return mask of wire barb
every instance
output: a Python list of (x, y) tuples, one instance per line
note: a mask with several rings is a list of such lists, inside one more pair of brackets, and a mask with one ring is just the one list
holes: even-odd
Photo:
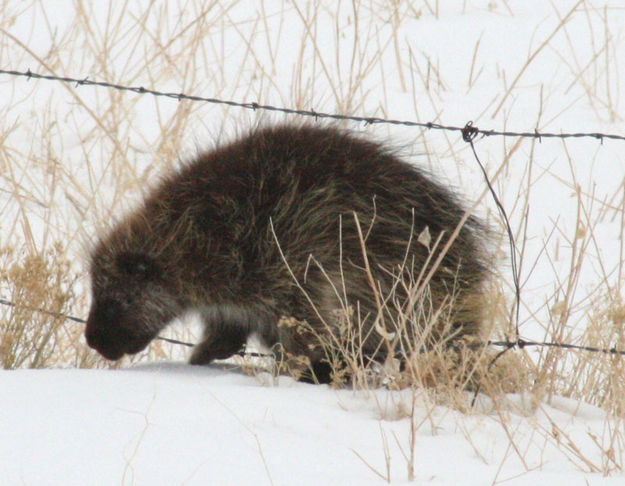
[(422, 122), (374, 117), (342, 115), (343, 114), (319, 112), (313, 109), (307, 110), (301, 110), (262, 104), (255, 102), (240, 102), (215, 98), (209, 98), (181, 93), (164, 92), (146, 88), (142, 86), (130, 86), (91, 80), (86, 77), (82, 79), (78, 78), (39, 74), (30, 70), (22, 71), (0, 69), (0, 74), (22, 77), (76, 84), (78, 86), (87, 86), (102, 87), (142, 94), (149, 94), (156, 97), (166, 97), (180, 101), (185, 100), (219, 104), (249, 109), (254, 111), (261, 110), (279, 112), (286, 114), (311, 117), (316, 120), (327, 119), (359, 122), (366, 125), (385, 124), (424, 128), (430, 130), (441, 130), (455, 132), (460, 132), (464, 140), (468, 141), (466, 137), (473, 139), (478, 135), (486, 137), (495, 136), (531, 138), (540, 140), (544, 138), (595, 138), (603, 144), (604, 139), (625, 140), (625, 135), (581, 132), (577, 133), (540, 133), (536, 130), (529, 132), (486, 130), (473, 127), (471, 122), (467, 123), (464, 127), (447, 125), (431, 122)]
[(462, 137), (465, 142), (470, 143), (477, 137), (480, 132), (478, 128), (473, 126), (473, 121), (468, 121), (462, 131)]

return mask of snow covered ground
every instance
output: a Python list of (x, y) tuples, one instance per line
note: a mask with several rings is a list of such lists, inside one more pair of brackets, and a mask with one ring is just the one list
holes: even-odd
[[(285, 377), (274, 387), (259, 379), (217, 367), (199, 368), (177, 363), (157, 363), (116, 371), (92, 370), (47, 370), (2, 372), (0, 376), (0, 485), (51, 484), (76, 485), (146, 484), (225, 485), (252, 484), (298, 485), (369, 485), (386, 483), (372, 469), (397, 484), (407, 484), (410, 442), (412, 394), (380, 391), (367, 395), (294, 382)], [(584, 472), (609, 460), (595, 443), (608, 433), (602, 410), (560, 397), (531, 415), (502, 411), (505, 421), (485, 403), (470, 415), (423, 403), (417, 394), (413, 424), (416, 429), (414, 444), (414, 483), (480, 485), (501, 483), (526, 485), (623, 484), (623, 475), (609, 478)], [(524, 410), (519, 398), (511, 397), (516, 409)]]
[[(8, 2), (0, 8), (0, 68), (38, 71), (241, 101), (463, 126), (469, 120), (482, 129), (624, 132), (625, 10), (620, 0), (506, 1), (278, 2)], [(484, 396), (471, 414), (433, 403), (423, 392), (354, 392), (248, 375), (221, 365), (199, 368), (172, 361), (148, 362), (145, 354), (140, 362), (119, 370), (0, 370), (0, 485), (85, 484), (191, 484), (358, 485), (408, 482), (411, 463), (416, 484), (592, 484), (625, 484), (625, 425), (598, 408), (559, 396), (547, 397), (536, 410), (516, 394), (494, 409)], [(0, 244), (40, 251), (62, 239), (80, 277), (75, 287), (84, 294), (74, 312), (86, 312), (85, 253), (97, 230), (135, 202), (158, 174), (218, 139), (257, 122), (290, 118), (200, 103), (195, 104), (2, 75), (0, 81)], [(568, 338), (582, 333), (595, 306), (622, 292), (624, 142), (588, 139), (561, 141), (493, 137), (476, 140), (476, 147), (507, 210), (522, 253), (523, 302), (520, 328), (523, 336), (543, 340), (566, 306)], [(405, 147), (406, 156), (449, 181), (472, 203), (485, 192), (485, 184), (468, 148), (457, 133), (353, 124), (347, 127)], [(488, 196), (482, 198), (477, 210), (497, 227), (496, 208)], [(501, 278), (509, 278), (509, 270), (502, 264)]]

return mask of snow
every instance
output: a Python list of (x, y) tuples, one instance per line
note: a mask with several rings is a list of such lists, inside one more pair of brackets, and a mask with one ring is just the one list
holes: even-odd
[[(369, 468), (386, 475), (385, 444), (387, 445), (392, 483), (407, 484), (407, 459), (411, 419), (401, 411), (410, 411), (412, 393), (377, 390), (366, 393), (304, 384), (282, 377), (276, 385), (268, 376), (251, 376), (217, 365), (201, 368), (172, 362), (137, 365), (126, 370), (32, 370), (2, 371), (0, 380), (0, 484), (95, 484), (184, 484), (369, 485), (386, 483)], [(484, 402), (478, 412), (467, 415), (445, 407), (426, 404), (417, 393), (414, 421), (416, 428), (414, 472), (416, 483), (481, 485), (504, 481), (508, 484), (622, 484), (623, 477), (603, 477), (600, 473), (589, 474), (584, 463), (551, 437), (554, 422), (561, 431), (563, 445), (570, 440), (591, 463), (601, 464), (601, 453), (590, 437), (604, 435), (605, 414), (595, 407), (560, 398), (533, 414), (525, 414), (520, 396), (510, 396), (510, 410), (499, 410), (507, 416), (505, 423), (513, 443), (508, 438), (497, 412)], [(523, 460), (512, 450), (518, 447)]]
[[(533, 408), (528, 397), (512, 394), (496, 407), (482, 395), (475, 410), (468, 412), (435, 403), (423, 391), (356, 391), (297, 383), (287, 377), (249, 376), (227, 365), (194, 368), (179, 361), (141, 362), (118, 370), (0, 370), (0, 485), (87, 484), (184, 485), (355, 485), (408, 483), (412, 433), (414, 429), (414, 484), (625, 485), (623, 421), (591, 405), (556, 396)], [(188, 79), (175, 70), (162, 79), (136, 67), (156, 43), (163, 45), (199, 14), (184, 2), (166, 2), (149, 10), (149, 2), (133, 2), (118, 13), (105, 2), (82, 2), (99, 41), (111, 44), (111, 59), (94, 59), (84, 35), (66, 31), (78, 14), (75, 2), (2, 7), (15, 18), (0, 36), (0, 68), (45, 71), (36, 61), (64, 43), (53, 67), (59, 75), (100, 79), (104, 70), (112, 81), (170, 91), (292, 107), (296, 81), (311, 88), (299, 99), (303, 108), (462, 126), (469, 120), (482, 129), (623, 132), (625, 61), (625, 12), (620, 1), (474, 1), (418, 2), (413, 12), (405, 4), (396, 44), (389, 10), (361, 1), (358, 49), (353, 53), (354, 25), (351, 3), (328, 1), (314, 11), (304, 2), (261, 2), (267, 16), (260, 22), (258, 2), (242, 1), (209, 9), (204, 19), (211, 26), (202, 44), (180, 60), (196, 74)], [(28, 244), (43, 249), (58, 235), (69, 238), (74, 263), (84, 270), (85, 250), (97, 228), (123, 212), (160, 173), (219, 139), (260, 121), (284, 118), (197, 103), (183, 118), (187, 128), (167, 159), (154, 157), (164, 132), (162, 123), (183, 105), (175, 101), (2, 76), (0, 82), (1, 141), (19, 150), (0, 160), (0, 169), (11, 168), (13, 179), (0, 178), (0, 243)], [(587, 140), (521, 140), (494, 137), (475, 140), (477, 152), (493, 178), (508, 154), (511, 160), (493, 181), (516, 232), (524, 240), (522, 335), (541, 340), (569, 274), (579, 223), (593, 232), (571, 299), (570, 329), (580, 331), (588, 322), (586, 303), (598, 285), (620, 290), (619, 257), (623, 250), (622, 191), (625, 169), (624, 142)], [(405, 147), (408, 157), (442, 177), (474, 203), (484, 191), (484, 183), (470, 150), (457, 134), (402, 127), (348, 125), (353, 129)], [(117, 177), (129, 175), (108, 161), (126, 158), (136, 177), (123, 194), (113, 193)], [(302, 17), (316, 20), (318, 48), (326, 62), (322, 69), (304, 32)], [(495, 206), (487, 196), (477, 210), (496, 226)], [(123, 101), (129, 115), (114, 127), (108, 115)], [(123, 32), (134, 32), (134, 22), (146, 22), (146, 35), (126, 40)], [(121, 151), (106, 135), (118, 129), (125, 136)], [(51, 174), (39, 160), (58, 160), (60, 174)], [(353, 57), (372, 70), (352, 73)], [(103, 27), (108, 19), (120, 29), (110, 32)], [(396, 47), (402, 55), (401, 74), (395, 58)], [(295, 80), (298, 63), (303, 64), (301, 80)], [(49, 144), (39, 146), (49, 128)], [(54, 186), (57, 175), (68, 186)], [(440, 10), (435, 16), (428, 8), (435, 4)], [(566, 24), (560, 21), (576, 6)]]

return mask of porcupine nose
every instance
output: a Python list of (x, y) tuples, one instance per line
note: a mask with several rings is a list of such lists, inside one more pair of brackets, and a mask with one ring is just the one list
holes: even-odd
[(122, 357), (124, 353), (124, 349), (121, 344), (127, 341), (129, 337), (125, 331), (117, 325), (120, 314), (120, 308), (119, 304), (112, 300), (106, 300), (92, 306), (87, 322), (85, 333), (86, 340), (89, 346), (97, 351), (105, 358), (111, 360), (116, 360)]

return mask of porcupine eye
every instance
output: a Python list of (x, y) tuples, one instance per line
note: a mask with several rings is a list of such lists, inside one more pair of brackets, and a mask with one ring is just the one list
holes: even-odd
[(141, 280), (153, 280), (160, 276), (161, 272), (159, 265), (150, 257), (144, 254), (136, 253), (121, 253), (117, 259), (117, 264), (124, 275)]

